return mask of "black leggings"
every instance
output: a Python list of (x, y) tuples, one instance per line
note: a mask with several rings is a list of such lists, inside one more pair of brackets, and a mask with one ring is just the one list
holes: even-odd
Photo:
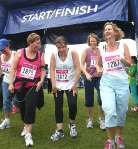
[(58, 89), (57, 94), (54, 94), (55, 104), (55, 113), (56, 123), (63, 123), (63, 96), (65, 91), (66, 94), (68, 103), (69, 111), (69, 119), (74, 120), (75, 120), (77, 112), (77, 94), (73, 95), (73, 92), (68, 90), (64, 91), (63, 90), (59, 91)]
[(20, 113), (22, 121), (26, 124), (33, 124), (35, 121), (36, 105), (37, 99), (31, 96), (31, 95), (26, 99), (25, 100), (25, 96), (29, 89), (25, 89), (25, 90), (22, 91), (24, 92), (16, 94), (16, 98), (15, 105), (20, 109)]

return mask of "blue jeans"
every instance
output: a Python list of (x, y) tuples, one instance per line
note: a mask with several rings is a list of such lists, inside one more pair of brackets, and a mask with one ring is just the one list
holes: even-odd
[(2, 87), (3, 101), (3, 109), (4, 113), (11, 112), (12, 108), (12, 106), (11, 102), (9, 98), (9, 92), (8, 88), (9, 84), (3, 81), (2, 83)]

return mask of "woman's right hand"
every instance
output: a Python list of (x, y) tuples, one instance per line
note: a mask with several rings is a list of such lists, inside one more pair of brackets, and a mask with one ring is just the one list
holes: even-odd
[(86, 79), (90, 81), (92, 80), (92, 76), (88, 73), (86, 73)]
[(12, 93), (14, 93), (14, 85), (13, 84), (9, 84), (8, 90)]
[(56, 86), (52, 86), (52, 93), (55, 94), (57, 93), (57, 89)]
[(103, 72), (103, 68), (98, 65), (97, 64), (96, 69), (97, 73), (102, 73)]

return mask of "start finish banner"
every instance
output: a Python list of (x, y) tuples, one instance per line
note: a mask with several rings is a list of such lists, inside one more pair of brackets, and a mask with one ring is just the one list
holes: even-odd
[(29, 31), (37, 30), (47, 28), (52, 28), (70, 25), (79, 24), (85, 23), (102, 21), (111, 20), (127, 21), (128, 19), (128, 6), (127, 0), (72, 0), (66, 1), (68, 0), (62, 0), (64, 1), (46, 3), (39, 6), (29, 8), (19, 9), (14, 10), (10, 11), (8, 15), (8, 19), (4, 30), (4, 34), (12, 34)]

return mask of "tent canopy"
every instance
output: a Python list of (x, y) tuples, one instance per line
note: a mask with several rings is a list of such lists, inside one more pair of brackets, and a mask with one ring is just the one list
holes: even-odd
[(19, 8), (23, 8), (32, 6), (39, 5), (43, 3), (47, 3), (53, 1), (61, 1), (59, 0), (0, 0), (0, 4), (2, 4), (6, 9), (10, 10)]
[[(51, 28), (67, 26), (71, 25), (88, 23), (93, 22), (105, 21), (110, 20), (124, 21), (128, 21), (128, 7), (127, 0), (96, 0), (74, 0), (66, 1), (68, 0), (63, 0), (58, 2), (51, 1), (53, 2), (43, 3), (43, 5), (41, 0), (39, 4), (39, 5), (17, 9), (11, 10), (8, 13), (8, 15), (5, 28), (4, 29), (3, 34), (13, 34), (30, 31), (43, 29), (47, 28)], [(28, 3), (33, 3), (33, 0)], [(21, 2), (18, 4), (17, 2), (17, 7)]]
[[(41, 36), (46, 36), (48, 42), (54, 39), (58, 35), (63, 35), (70, 38), (68, 39), (74, 43), (84, 43), (89, 32), (94, 32), (100, 34), (100, 38), (102, 37), (102, 33), (98, 31), (101, 30), (105, 21), (117, 21), (116, 23), (123, 29), (126, 34), (128, 38), (132, 38), (133, 34), (134, 34), (133, 30), (133, 26), (130, 22), (128, 14), (129, 6), (127, 1), (132, 2), (132, 0), (84, 0), (28, 0), (0, 0), (0, 35), (7, 37), (15, 41), (14, 45), (21, 45), (25, 39), (29, 32), (35, 31), (39, 32)], [(136, 0), (133, 0), (134, 4), (137, 3)], [(45, 43), (45, 38), (44, 41)]]

